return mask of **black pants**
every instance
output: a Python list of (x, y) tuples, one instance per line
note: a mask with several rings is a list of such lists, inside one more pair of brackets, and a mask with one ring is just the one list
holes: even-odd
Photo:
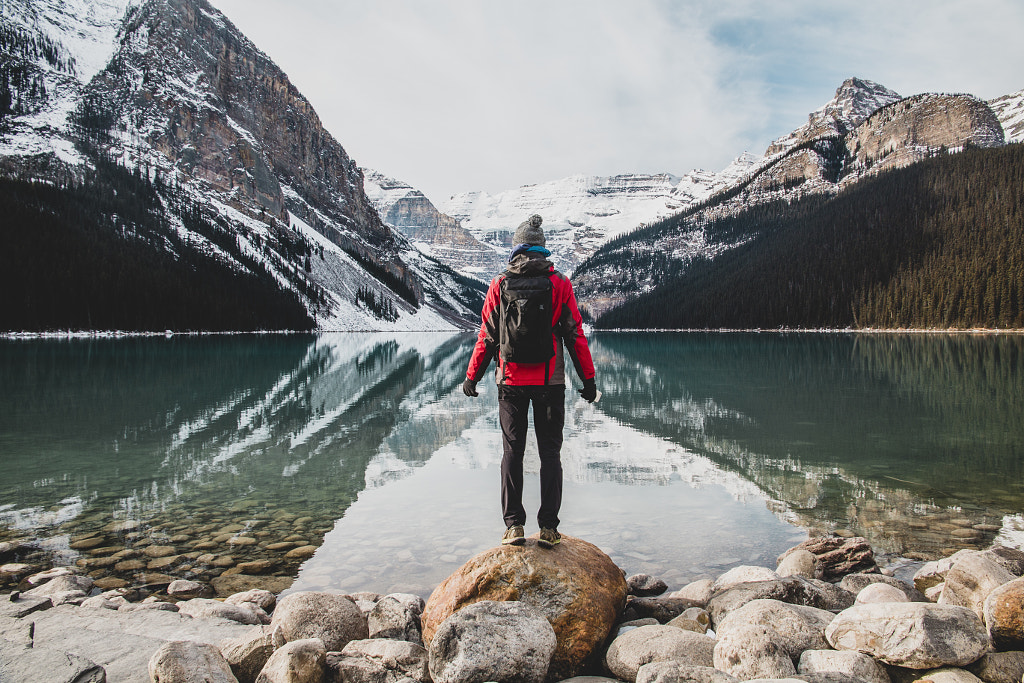
[(565, 413), (565, 385), (533, 386), (510, 386), (500, 385), (498, 389), (499, 415), (503, 438), (503, 455), (501, 467), (501, 495), (503, 516), (506, 526), (525, 525), (526, 513), (522, 503), (523, 485), (523, 460), (527, 438), (529, 404), (533, 403), (534, 425), (540, 460), (541, 500), (537, 523), (543, 528), (557, 529), (559, 522), (558, 516), (562, 493), (562, 473), (560, 454)]

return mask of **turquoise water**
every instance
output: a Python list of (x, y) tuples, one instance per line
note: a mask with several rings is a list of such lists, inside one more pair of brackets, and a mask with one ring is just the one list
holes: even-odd
[[(153, 579), (153, 574), (209, 579), (225, 571), (277, 575), (301, 588), (427, 593), (469, 557), (495, 544), (503, 531), (498, 496), (500, 447), (494, 386), (482, 381), (479, 399), (463, 397), (460, 387), (474, 338), (455, 334), (339, 334), (0, 341), (0, 539), (30, 542), (55, 563), (82, 563), (96, 578)], [(569, 392), (563, 464), (566, 479), (561, 531), (600, 545), (627, 573), (651, 572), (675, 587), (743, 563), (773, 566), (776, 555), (814, 533), (866, 535), (880, 553), (925, 559), (959, 548), (1021, 543), (1024, 511), (1024, 336), (797, 334), (603, 334), (591, 339), (603, 399), (591, 406)], [(527, 509), (536, 510), (538, 462), (534, 447), (527, 452)]]

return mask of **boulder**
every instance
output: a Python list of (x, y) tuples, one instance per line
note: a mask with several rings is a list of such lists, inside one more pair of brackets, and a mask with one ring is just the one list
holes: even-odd
[(797, 548), (792, 552), (780, 558), (776, 569), (776, 573), (779, 577), (794, 576), (800, 576), (804, 578), (814, 578), (817, 565), (817, 559), (815, 555), (808, 550), (801, 548)]
[(178, 611), (193, 617), (217, 617), (231, 620), (243, 624), (256, 625), (270, 623), (270, 618), (262, 609), (251, 603), (244, 603), (240, 605), (227, 604), (217, 600), (202, 598), (196, 598), (177, 603)]
[(368, 615), (368, 629), (370, 638), (385, 638), (406, 641), (422, 645), (421, 627), (420, 622), (425, 602), (421, 597), (411, 594), (397, 593), (386, 595), (375, 603)]
[(713, 594), (712, 588), (714, 584), (713, 579), (702, 579), (693, 582), (670, 594), (670, 597), (682, 598), (690, 601), (696, 606), (705, 607)]
[(851, 574), (843, 577), (839, 584), (841, 588), (856, 595), (865, 588), (874, 583), (883, 583), (895, 587), (904, 593), (909, 601), (924, 602), (928, 601), (927, 597), (915, 587), (894, 577), (881, 574)]
[(822, 581), (794, 576), (774, 580), (741, 584), (717, 593), (710, 600), (707, 607), (715, 628), (732, 611), (755, 599), (771, 599), (828, 610), (837, 611), (853, 605), (856, 598), (853, 594), (834, 585)]
[(877, 661), (864, 653), (853, 651), (826, 650), (806, 650), (801, 654), (798, 665), (798, 674), (803, 675), (821, 673), (837, 673), (849, 675), (860, 679), (865, 683), (890, 683), (890, 678), (885, 668)]
[(775, 600), (759, 599), (750, 602), (729, 614), (716, 630), (719, 641), (729, 635), (732, 631), (750, 626), (762, 626), (775, 632), (772, 636), (774, 642), (782, 647), (793, 661), (797, 661), (805, 650), (814, 650), (827, 649), (829, 645), (824, 636), (825, 629), (836, 616), (831, 612), (811, 607), (790, 604)]
[(949, 667), (943, 667), (913, 674), (913, 675), (900, 677), (897, 683), (981, 683), (980, 679), (965, 669)]
[(542, 549), (531, 539), (523, 546), (499, 546), (475, 556), (436, 588), (427, 601), (422, 618), (422, 637), (429, 650), (433, 634), (449, 616), (468, 605), (481, 601), (520, 601), (534, 607), (548, 619), (557, 636), (557, 648), (551, 664), (552, 677), (567, 678), (579, 673), (596, 655), (598, 648), (606, 642), (624, 606), (627, 586), (621, 570), (597, 546), (563, 534), (561, 543), (551, 549)]
[(12, 593), (8, 595), (0, 598), (0, 618), (20, 618), (32, 613), (48, 609), (53, 606), (52, 600), (47, 596), (27, 596), (23, 594)]
[(434, 683), (461, 683), (465, 681), (493, 681), (499, 683), (542, 683), (547, 676), (557, 644), (556, 634), (551, 625), (540, 611), (525, 602), (500, 602), (485, 600), (468, 605), (450, 615), (431, 635), (428, 651), (429, 671)]
[(239, 683), (253, 683), (277, 647), (284, 644), (276, 642), (273, 634), (261, 628), (255, 628), (246, 636), (224, 640), (219, 645), (219, 650), (226, 660)]
[(115, 610), (119, 609), (120, 605), (125, 603), (119, 603), (99, 595), (88, 598), (83, 601), (80, 606), (85, 608), (94, 609), (106, 609)]
[(955, 563), (967, 555), (977, 554), (981, 551), (963, 549), (947, 557), (925, 563), (918, 569), (913, 578), (914, 585), (919, 591), (924, 592), (933, 587), (944, 582), (945, 576)]
[(289, 594), (279, 601), (274, 611), (271, 623), (272, 628), (280, 627), (286, 642), (319, 637), (328, 651), (341, 651), (349, 641), (369, 638), (366, 618), (349, 597), (323, 592), (307, 591)]
[(990, 648), (988, 635), (980, 620), (974, 612), (964, 607), (911, 602), (854, 606), (838, 614), (826, 629), (825, 636), (832, 647), (838, 650), (853, 650), (866, 653), (887, 664), (914, 669), (926, 669), (945, 666), (962, 666), (978, 660)]
[(987, 683), (1020, 683), (1024, 678), (1024, 651), (1007, 651), (1003, 652), (991, 652), (987, 653), (974, 663), (966, 667), (976, 676)]
[(50, 597), (71, 592), (80, 592), (85, 596), (92, 588), (95, 582), (90, 577), (76, 575), (71, 573), (57, 575), (29, 590), (25, 591), (24, 595), (31, 596)]
[(621, 679), (632, 682), (636, 679), (639, 668), (646, 664), (659, 661), (679, 661), (698, 666), (712, 666), (715, 641), (708, 636), (664, 625), (653, 625), (636, 628), (620, 635), (609, 646), (604, 660), (609, 671)]
[(907, 595), (897, 587), (884, 583), (874, 583), (862, 589), (857, 595), (855, 604), (877, 604), (895, 602), (909, 602)]
[(622, 614), (622, 620), (634, 620), (648, 618), (656, 619), (660, 624), (664, 624), (679, 616), (688, 609), (701, 606), (688, 599), (668, 596), (660, 596), (647, 598), (630, 597)]
[(716, 579), (713, 583), (712, 588), (713, 593), (744, 583), (776, 580), (781, 577), (775, 572), (764, 567), (754, 566), (738, 566), (727, 571)]
[(1024, 551), (1016, 548), (1012, 548), (1004, 546), (995, 546), (982, 552), (983, 555), (995, 561), (1012, 574), (1017, 577), (1024, 575)]
[(870, 545), (864, 537), (845, 538), (832, 536), (812, 538), (788, 550), (778, 558), (779, 565), (790, 554), (799, 550), (807, 550), (815, 556), (816, 569), (814, 578), (829, 581), (837, 580), (846, 575), (854, 573), (875, 573), (879, 571)]
[(1024, 578), (1018, 578), (1007, 582), (991, 591), (984, 601), (982, 615), (995, 648), (999, 650), (1024, 650)]
[(148, 669), (151, 680), (161, 683), (237, 683), (229, 665), (217, 648), (209, 644), (190, 641), (170, 641), (159, 647), (149, 660)]
[(157, 611), (178, 612), (179, 608), (177, 604), (168, 602), (157, 601), (155, 602), (131, 603), (122, 604), (118, 607), (118, 611), (123, 613), (143, 611)]
[(713, 652), (713, 664), (715, 668), (743, 680), (762, 678), (786, 678), (796, 675), (796, 669), (789, 653), (776, 630), (768, 626), (752, 624), (740, 624), (717, 639)]
[(324, 680), (326, 671), (326, 649), (320, 638), (307, 638), (291, 641), (274, 651), (256, 679), (256, 683), (320, 683)]
[(739, 683), (739, 679), (712, 667), (695, 666), (676, 661), (665, 661), (661, 662), (654, 662), (641, 666), (636, 677), (636, 683)]
[(22, 682), (73, 683), (106, 683), (106, 672), (102, 667), (87, 659), (67, 652), (16, 643), (0, 638), (0, 681)]
[(941, 604), (967, 607), (973, 610), (979, 617), (983, 618), (985, 600), (992, 591), (1000, 586), (1017, 578), (990, 555), (983, 552), (964, 556), (946, 574), (944, 588), (937, 602)]
[(626, 578), (628, 593), (638, 597), (652, 597), (662, 595), (667, 589), (667, 584), (662, 580), (646, 574), (637, 574)]
[(708, 612), (702, 608), (694, 607), (686, 610), (677, 617), (667, 622), (667, 625), (699, 633), (706, 633), (710, 625), (710, 616)]
[(228, 604), (238, 605), (244, 603), (251, 603), (256, 605), (268, 613), (272, 611), (276, 604), (276, 598), (274, 594), (269, 591), (262, 589), (252, 589), (243, 592), (232, 594), (223, 601)]
[(181, 579), (177, 579), (169, 584), (167, 590), (167, 595), (174, 598), (184, 600), (195, 598), (210, 598), (213, 594), (213, 589), (209, 586), (199, 582)]
[[(31, 589), (42, 585), (59, 576), (78, 576), (77, 570), (68, 567), (53, 567), (53, 568), (33, 574), (23, 580), (23, 584)], [(67, 590), (66, 588), (60, 590)]]
[(430, 683), (427, 651), (420, 645), (406, 641), (381, 639), (351, 641), (340, 653), (327, 653), (327, 667), (331, 679), (348, 683), (410, 683), (410, 679), (418, 683)]

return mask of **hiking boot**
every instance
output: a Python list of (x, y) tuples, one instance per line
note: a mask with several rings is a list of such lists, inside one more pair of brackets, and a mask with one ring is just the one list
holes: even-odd
[(503, 535), (501, 543), (504, 545), (512, 545), (517, 546), (525, 544), (524, 526), (520, 525), (515, 525), (507, 528)]
[(542, 528), (537, 542), (540, 547), (550, 549), (560, 543), (561, 535), (556, 529)]

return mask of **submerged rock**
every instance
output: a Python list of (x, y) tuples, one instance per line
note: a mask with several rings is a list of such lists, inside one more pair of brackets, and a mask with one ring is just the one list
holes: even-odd
[(815, 578), (827, 581), (837, 580), (848, 574), (857, 573), (877, 573), (879, 569), (875, 561), (872, 548), (866, 538), (860, 537), (845, 538), (832, 536), (812, 538), (785, 552), (778, 559), (779, 564), (790, 554), (800, 549), (810, 551), (815, 557)]

